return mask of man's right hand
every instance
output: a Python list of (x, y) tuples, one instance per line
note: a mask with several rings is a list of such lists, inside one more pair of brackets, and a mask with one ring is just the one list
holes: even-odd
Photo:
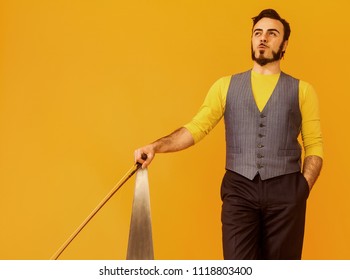
[(152, 144), (150, 144), (135, 150), (134, 155), (134, 160), (136, 164), (138, 162), (142, 164), (142, 169), (144, 169), (150, 164), (153, 159), (155, 155), (155, 153), (154, 148)]

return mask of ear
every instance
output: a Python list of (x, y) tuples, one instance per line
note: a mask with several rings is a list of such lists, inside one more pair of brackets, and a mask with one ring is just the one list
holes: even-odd
[(285, 52), (288, 45), (288, 40), (286, 40), (285, 42), (284, 40), (282, 51)]

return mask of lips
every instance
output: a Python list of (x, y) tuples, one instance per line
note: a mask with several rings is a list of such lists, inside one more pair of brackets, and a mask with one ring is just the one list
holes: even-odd
[(258, 48), (268, 48), (268, 46), (262, 43), (262, 44), (259, 45)]

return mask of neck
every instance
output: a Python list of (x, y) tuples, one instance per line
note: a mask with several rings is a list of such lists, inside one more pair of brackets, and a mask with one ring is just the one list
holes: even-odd
[(266, 75), (277, 74), (281, 72), (280, 63), (280, 61), (277, 61), (269, 63), (263, 66), (260, 65), (254, 61), (254, 65), (252, 70), (257, 73)]

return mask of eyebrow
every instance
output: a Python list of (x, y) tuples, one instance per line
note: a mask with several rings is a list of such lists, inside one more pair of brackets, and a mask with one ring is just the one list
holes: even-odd
[[(280, 34), (280, 32), (276, 29), (269, 29), (266, 31), (274, 31)], [(259, 28), (256, 29), (255, 30), (254, 28), (253, 33), (257, 31), (263, 31), (263, 29)]]

